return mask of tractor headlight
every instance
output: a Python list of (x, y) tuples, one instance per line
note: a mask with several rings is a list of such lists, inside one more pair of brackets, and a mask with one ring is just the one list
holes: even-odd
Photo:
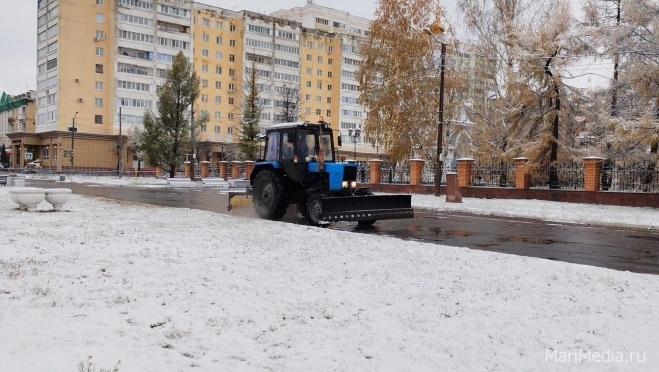
[(357, 184), (357, 182), (355, 181), (342, 181), (342, 189), (347, 189), (352, 188), (352, 189), (356, 188)]

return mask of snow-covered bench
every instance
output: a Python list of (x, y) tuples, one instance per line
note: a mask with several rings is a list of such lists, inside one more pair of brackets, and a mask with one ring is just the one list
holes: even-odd
[(8, 176), (6, 175), (0, 175), (0, 185), (1, 183), (4, 187), (7, 184)]
[(229, 182), (230, 186), (228, 187), (233, 188), (248, 188), (250, 185), (250, 180), (246, 179), (243, 179), (239, 180), (230, 180)]
[(188, 178), (167, 178), (167, 180), (166, 187), (179, 188), (192, 188), (196, 187), (196, 183), (192, 181)]
[(202, 178), (202, 183), (204, 188), (205, 187), (227, 189), (229, 188), (229, 183), (225, 180), (222, 178)]

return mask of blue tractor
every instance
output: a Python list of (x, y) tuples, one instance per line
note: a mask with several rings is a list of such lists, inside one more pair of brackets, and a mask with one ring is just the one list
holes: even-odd
[(304, 215), (312, 225), (321, 225), (341, 221), (357, 221), (360, 226), (369, 226), (378, 220), (408, 218), (414, 217), (411, 205), (411, 195), (374, 195), (368, 188), (357, 188), (357, 163), (341, 163), (336, 160), (332, 131), (328, 123), (321, 120), (317, 123), (305, 122), (276, 124), (267, 129), (265, 135), (265, 151), (263, 159), (258, 160), (250, 176), (250, 185), (255, 211), (262, 218), (272, 220), (281, 220), (290, 204), (297, 205), (298, 211)]

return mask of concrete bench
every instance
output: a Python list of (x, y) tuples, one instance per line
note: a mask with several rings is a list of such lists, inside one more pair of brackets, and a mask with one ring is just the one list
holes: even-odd
[(229, 188), (248, 188), (250, 185), (250, 180), (244, 179), (240, 179), (242, 180), (230, 180), (229, 183), (230, 184)]
[(203, 187), (215, 188), (228, 189), (229, 187), (229, 183), (225, 180), (222, 178), (202, 178), (202, 181)]
[(196, 187), (196, 183), (192, 181), (188, 178), (167, 178), (167, 180), (166, 187), (179, 188), (192, 188)]
[(1, 185), (6, 186), (7, 184), (8, 176), (6, 175), (0, 175), (0, 184), (3, 184)]

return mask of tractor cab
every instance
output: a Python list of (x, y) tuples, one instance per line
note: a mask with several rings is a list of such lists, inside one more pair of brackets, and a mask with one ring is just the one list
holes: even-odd
[(327, 122), (321, 121), (317, 123), (304, 122), (277, 124), (268, 128), (265, 135), (265, 152), (262, 161), (267, 162), (274, 162), (283, 169), (285, 174), (295, 182), (304, 182), (309, 179), (309, 163), (335, 163), (333, 139), (332, 130)]

